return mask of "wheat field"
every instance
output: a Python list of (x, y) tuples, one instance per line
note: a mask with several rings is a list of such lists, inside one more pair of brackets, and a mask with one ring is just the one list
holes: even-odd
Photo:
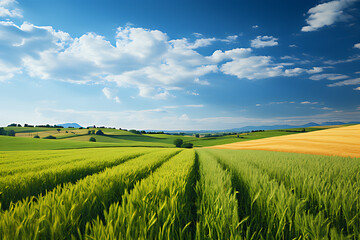
[(360, 157), (360, 125), (355, 125), (343, 127), (323, 130), (319, 131), (274, 137), (263, 139), (228, 144), (209, 147), (209, 148), (220, 149), (237, 149), (260, 150), (302, 153), (336, 156), (353, 157)]

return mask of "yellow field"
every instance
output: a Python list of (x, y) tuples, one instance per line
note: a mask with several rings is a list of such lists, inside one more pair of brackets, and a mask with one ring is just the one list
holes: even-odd
[(305, 133), (301, 133), (292, 135), (273, 137), (249, 141), (228, 144), (209, 147), (209, 148), (222, 149), (235, 149), (262, 150), (286, 152), (290, 152), (314, 154), (336, 156), (341, 156), (360, 157), (360, 125), (355, 125), (343, 127), (323, 130)]

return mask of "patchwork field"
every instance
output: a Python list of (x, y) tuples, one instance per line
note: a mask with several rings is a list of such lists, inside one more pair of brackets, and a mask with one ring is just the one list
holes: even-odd
[[(218, 137), (197, 138), (189, 136), (158, 134), (135, 134), (125, 131), (107, 129), (105, 135), (89, 135), (81, 129), (75, 129), (71, 137), (50, 140), (21, 137), (0, 136), (0, 239), (236, 239), (360, 239), (360, 158), (356, 158), (359, 148), (360, 125), (327, 129), (319, 128), (306, 128), (307, 133), (300, 133), (303, 129), (256, 132)], [(286, 142), (293, 148), (310, 150), (306, 153), (342, 154), (347, 156), (351, 153), (355, 153), (354, 157), (328, 156), (271, 151), (213, 149), (205, 148), (189, 149), (173, 148), (172, 141), (177, 138), (204, 146), (236, 140), (238, 143), (223, 146), (268, 142), (276, 144), (283, 151)], [(42, 134), (56, 133), (56, 130), (43, 129)], [(88, 142), (90, 136), (96, 137), (98, 142)], [(328, 146), (329, 150), (318, 151)], [(284, 139), (277, 142), (272, 139)]]
[(349, 126), (329, 129), (319, 131), (283, 136), (273, 137), (250, 141), (216, 146), (212, 146), (211, 148), (218, 149), (237, 149), (260, 150), (287, 152), (291, 152), (337, 156), (341, 156), (360, 157), (360, 125)]

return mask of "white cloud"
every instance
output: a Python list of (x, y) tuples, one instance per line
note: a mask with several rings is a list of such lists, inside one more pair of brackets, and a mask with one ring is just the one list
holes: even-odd
[(358, 88), (354, 88), (354, 90), (359, 90), (360, 92), (360, 87), (356, 87)]
[(325, 26), (329, 26), (339, 21), (345, 21), (350, 17), (343, 10), (348, 7), (352, 3), (357, 0), (334, 0), (332, 1), (320, 4), (312, 8), (308, 12), (309, 16), (306, 20), (308, 25), (303, 27), (300, 31), (306, 32), (315, 31)]
[(347, 59), (334, 61), (335, 60), (330, 60), (324, 61), (325, 64), (336, 65), (336, 64), (347, 63), (356, 61), (360, 60), (360, 55), (354, 55), (356, 56), (352, 56)]
[(318, 104), (318, 102), (302, 101), (304, 102), (300, 102), (300, 104)]
[(233, 61), (225, 63), (221, 67), (221, 71), (226, 74), (236, 76), (240, 79), (245, 78), (252, 80), (253, 79), (260, 79), (272, 77), (279, 76), (283, 74), (282, 67), (277, 65), (273, 63), (270, 56), (252, 56), (244, 58), (234, 58)]
[(350, 85), (356, 85), (360, 84), (360, 78), (354, 78), (356, 79), (352, 79), (338, 82), (331, 84), (326, 85), (329, 87), (343, 86)]
[(118, 103), (121, 103), (120, 99), (118, 98), (120, 97), (114, 96), (114, 91), (107, 87), (106, 87), (102, 89), (102, 91), (106, 98), (110, 100), (114, 100)]
[(333, 108), (325, 107), (320, 108), (323, 110), (333, 110)]
[(299, 68), (295, 68), (293, 69), (286, 69), (284, 73), (285, 76), (297, 76), (302, 73), (306, 71), (305, 69)]
[(358, 44), (354, 44), (354, 48), (356, 48), (360, 49), (360, 43), (356, 43)]
[(206, 80), (200, 80), (199, 78), (195, 78), (194, 82), (200, 85), (210, 85), (210, 83)]
[(179, 120), (184, 121), (190, 120), (190, 119), (187, 114), (182, 114), (179, 118)]
[(14, 6), (18, 3), (14, 0), (0, 0), (0, 17), (20, 18), (22, 18), (22, 11)]
[(319, 74), (311, 76), (310, 75), (309, 79), (317, 81), (318, 80), (326, 79), (329, 80), (339, 80), (348, 78), (348, 76), (347, 75), (337, 74)]
[(257, 25), (253, 25), (252, 28), (255, 29), (260, 27)]
[(297, 45), (292, 44), (290, 45), (289, 46), (289, 47), (294, 48), (298, 47), (297, 46)]
[(319, 73), (323, 71), (323, 68), (321, 67), (313, 67), (312, 69), (308, 70), (307, 69), (307, 73), (312, 74)]
[[(210, 85), (209, 80), (203, 80), (205, 75), (219, 72), (247, 79), (260, 79), (278, 76), (295, 76), (304, 72), (313, 71), (299, 68), (285, 69), (286, 63), (275, 63), (270, 56), (253, 56), (251, 48), (236, 48), (225, 51), (219, 50), (214, 51), (210, 56), (201, 55), (196, 49), (211, 45), (216, 41), (234, 41), (238, 35), (230, 36), (224, 39), (210, 38), (198, 38), (193, 41), (184, 38), (170, 40), (166, 33), (160, 31), (128, 26), (118, 28), (113, 44), (103, 36), (93, 33), (87, 33), (74, 39), (67, 33), (55, 30), (49, 26), (38, 26), (25, 22), (20, 26), (10, 21), (0, 22), (0, 45), (5, 46), (5, 50), (0, 52), (0, 81), (9, 80), (17, 74), (22, 74), (26, 73), (32, 77), (47, 80), (55, 80), (81, 84), (99, 84), (107, 86), (115, 83), (117, 87), (136, 88), (139, 96), (154, 99), (165, 99), (174, 96), (173, 91), (185, 91), (193, 84)], [(276, 38), (266, 36), (258, 38), (266, 45), (272, 45)], [(120, 102), (119, 98), (113, 95), (111, 99)], [(187, 94), (200, 95), (195, 90)]]
[(232, 36), (227, 36), (226, 39), (225, 39), (222, 41), (228, 42), (232, 42), (237, 40), (238, 36), (239, 35), (230, 35)]
[(186, 107), (195, 108), (201, 108), (205, 106), (202, 104), (198, 104), (196, 105), (185, 105)]
[(261, 106), (261, 104), (256, 104), (257, 107)]
[(273, 36), (258, 36), (253, 40), (251, 40), (251, 46), (254, 48), (261, 48), (270, 46), (274, 46), (278, 45), (278, 41), (277, 43), (278, 38), (274, 38)]
[(199, 96), (200, 94), (195, 91), (187, 91), (187, 94), (195, 96)]

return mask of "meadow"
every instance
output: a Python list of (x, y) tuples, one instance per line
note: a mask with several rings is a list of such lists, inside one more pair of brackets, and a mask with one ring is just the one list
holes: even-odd
[[(7, 239), (360, 239), (360, 158), (249, 150), (192, 149), (145, 147), (106, 147), (47, 150), (0, 151), (0, 239)], [(33, 140), (76, 143), (74, 141), (60, 140), (28, 139)], [(26, 138), (14, 137), (21, 140)]]

